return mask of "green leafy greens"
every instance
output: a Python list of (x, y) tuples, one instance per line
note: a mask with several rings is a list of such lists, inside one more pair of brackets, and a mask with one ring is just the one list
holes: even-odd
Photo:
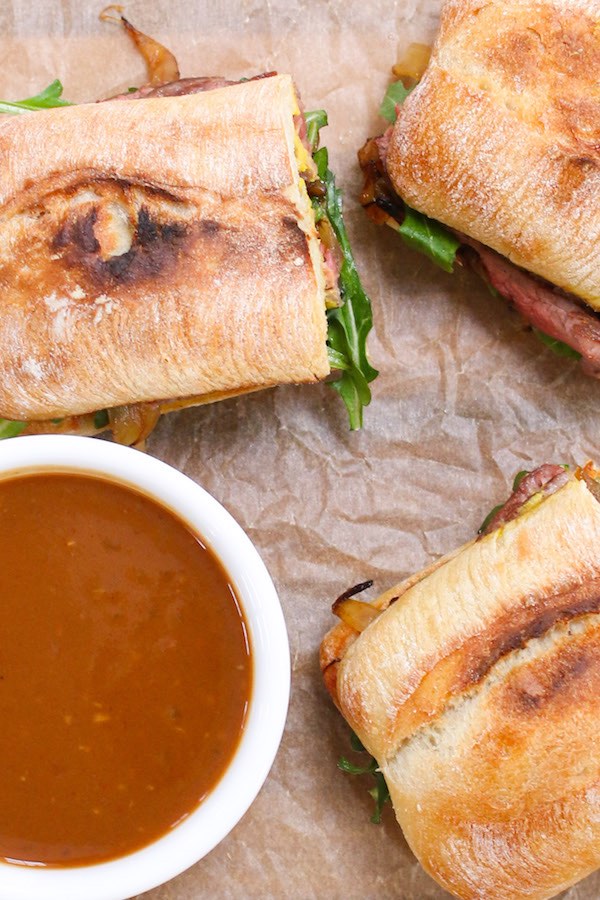
[[(408, 246), (422, 253), (447, 272), (453, 272), (457, 252), (461, 245), (459, 240), (439, 222), (415, 210), (402, 201), (404, 215), (402, 221), (393, 226)], [(402, 104), (414, 87), (406, 88), (401, 80), (389, 85), (379, 111), (381, 116), (393, 124), (397, 117), (397, 107)]]
[(322, 110), (305, 113), (308, 138), (313, 149), (313, 158), (317, 168), (319, 178), (325, 186), (325, 197), (312, 199), (316, 222), (326, 216), (332, 227), (338, 242), (343, 258), (339, 279), (340, 294), (343, 302), (340, 307), (327, 310), (328, 328), (328, 352), (330, 365), (342, 373), (340, 378), (330, 383), (331, 387), (341, 395), (348, 411), (351, 430), (362, 428), (364, 407), (370, 403), (371, 397), (369, 383), (377, 377), (378, 373), (369, 363), (366, 351), (366, 339), (372, 327), (372, 313), (370, 301), (362, 287), (343, 219), (342, 197), (329, 166), (327, 149), (323, 147), (317, 150), (320, 128), (327, 124), (327, 114)]
[(406, 244), (412, 248), (422, 253), (447, 272), (452, 272), (456, 258), (456, 254), (461, 245), (460, 241), (440, 223), (413, 209), (404, 203), (404, 217), (397, 229)]
[(16, 436), (22, 433), (27, 426), (27, 422), (13, 421), (5, 419), (0, 419), (0, 440)]
[[(0, 100), (0, 113), (11, 114), (20, 114), (24, 112), (71, 105), (68, 101), (62, 99), (63, 86), (59, 80), (55, 80), (37, 95), (18, 101), (6, 101)], [(27, 428), (27, 422), (13, 421), (0, 418), (0, 440), (16, 436), (22, 433)]]
[(68, 101), (62, 99), (63, 85), (57, 78), (41, 92), (35, 96), (18, 101), (6, 101), (0, 100), (0, 113), (11, 114), (19, 114), (23, 112), (73, 105)]
[(516, 475), (513, 481), (512, 490), (513, 492), (517, 490), (523, 480), (527, 475), (531, 474), (531, 470), (520, 470)]
[(304, 116), (307, 132), (307, 140), (313, 152), (318, 148), (319, 140), (319, 133), (321, 128), (327, 126), (328, 122), (326, 110), (320, 109), (306, 112)]
[[(369, 755), (367, 763), (362, 765), (356, 764), (350, 761), (345, 757), (340, 757), (337, 764), (340, 769), (347, 774), (354, 775), (371, 775), (375, 780), (375, 786), (368, 791), (375, 804), (375, 810), (370, 821), (378, 825), (381, 821), (381, 816), (383, 808), (390, 799), (389, 791), (383, 774), (379, 771), (377, 761)], [(356, 753), (368, 753), (356, 735), (352, 731), (350, 739), (351, 748)]]
[(393, 124), (396, 120), (397, 116), (397, 107), (403, 103), (413, 88), (406, 88), (402, 81), (399, 80), (389, 85), (379, 109), (379, 114), (389, 122)]
[(492, 520), (499, 511), (503, 508), (505, 504), (501, 503), (493, 508), (488, 514), (485, 518), (478, 530), (477, 534), (482, 534), (487, 528)]
[(546, 345), (552, 352), (561, 357), (575, 359), (581, 359), (581, 354), (573, 348), (567, 344), (550, 336), (536, 328), (532, 328), (534, 333), (542, 343)]

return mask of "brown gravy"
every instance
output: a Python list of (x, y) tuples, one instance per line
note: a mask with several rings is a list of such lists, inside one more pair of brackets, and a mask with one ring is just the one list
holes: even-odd
[(189, 813), (218, 782), (239, 742), (251, 689), (251, 662), (243, 617), (227, 577), (219, 562), (177, 516), (147, 497), (117, 483), (75, 474), (45, 473), (0, 480), (0, 567), (3, 583), (0, 614), (0, 858), (13, 862), (36, 862), (52, 866), (96, 863), (130, 853), (162, 835)]

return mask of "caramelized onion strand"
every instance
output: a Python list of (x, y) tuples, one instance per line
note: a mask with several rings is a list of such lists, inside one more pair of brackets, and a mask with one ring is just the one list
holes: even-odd
[(146, 63), (150, 85), (160, 85), (165, 83), (179, 80), (180, 74), (177, 61), (173, 53), (157, 41), (135, 28), (123, 15), (124, 7), (117, 4), (111, 4), (103, 9), (100, 15), (100, 19), (122, 25), (126, 32), (130, 37)]
[(382, 611), (368, 603), (350, 598), (340, 600), (336, 600), (332, 607), (332, 612), (342, 620), (349, 627), (358, 632), (362, 632), (372, 622), (381, 615)]
[(431, 54), (431, 47), (425, 44), (419, 43), (411, 43), (402, 58), (392, 69), (394, 76), (402, 81), (407, 88), (412, 86), (420, 80), (428, 65)]
[(368, 580), (355, 585), (349, 588), (340, 595), (338, 597), (334, 603), (333, 606), (360, 593), (368, 589), (373, 586), (373, 580)]
[(140, 448), (155, 426), (160, 416), (160, 407), (158, 403), (140, 403), (120, 406), (108, 410), (109, 420), (114, 439), (117, 443)]

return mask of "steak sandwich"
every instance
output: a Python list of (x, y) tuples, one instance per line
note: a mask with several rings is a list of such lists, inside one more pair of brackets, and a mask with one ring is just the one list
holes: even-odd
[(150, 84), (102, 103), (66, 105), (56, 84), (29, 101), (0, 104), (1, 111), (20, 114), (0, 118), (0, 277), (3, 305), (0, 327), (0, 407), (6, 435), (20, 431), (72, 431), (89, 434), (109, 427), (123, 443), (140, 443), (165, 410), (214, 401), (282, 383), (316, 382), (335, 369), (343, 376), (334, 383), (348, 406), (352, 427), (360, 427), (374, 372), (366, 359), (365, 340), (371, 324), (369, 303), (358, 280), (341, 215), (341, 203), (324, 150), (317, 150), (319, 127), (327, 122), (323, 111), (304, 114), (291, 76), (271, 73), (237, 83), (220, 78), (181, 78), (173, 55), (123, 21), (150, 64)]
[(600, 486), (591, 464), (574, 472), (548, 464), (523, 477), (508, 502), (489, 516), (478, 538), (367, 604), (344, 594), (333, 608), (343, 621), (327, 634), (321, 646), (321, 669), (333, 700), (376, 762), (386, 781), (399, 823), (409, 844), (426, 870), (446, 889), (463, 900), (542, 900), (557, 894), (600, 866)]
[(386, 222), (448, 270), (456, 259), (473, 267), (495, 291), (510, 301), (544, 341), (563, 355), (579, 357), (587, 374), (600, 375), (600, 103), (597, 74), (600, 63), (600, 5), (594, 0), (444, 0), (438, 37), (421, 80), (405, 78), (391, 87), (382, 110), (396, 123), (380, 138), (369, 141), (359, 155), (366, 179), (362, 202), (376, 221)]

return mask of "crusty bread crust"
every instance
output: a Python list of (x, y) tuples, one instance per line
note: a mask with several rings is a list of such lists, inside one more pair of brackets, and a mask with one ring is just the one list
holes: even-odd
[[(366, 746), (380, 760), (392, 758), (400, 744), (425, 723), (435, 719), (453, 696), (468, 689), (485, 674), (486, 668), (520, 641), (547, 616), (548, 608), (574, 607), (573, 592), (583, 583), (600, 579), (600, 506), (582, 481), (572, 479), (562, 489), (502, 528), (473, 543), (410, 588), (348, 648), (338, 671), (338, 696), (342, 712)], [(582, 539), (572, 539), (575, 522), (581, 523)]]
[[(358, 639), (359, 633), (344, 622), (339, 622), (330, 629), (321, 642), (319, 658), (321, 671), (327, 688), (335, 704), (339, 709), (338, 686), (338, 676), (339, 666), (351, 645)], [(376, 598), (371, 604), (375, 608), (383, 611), (393, 604), (401, 602), (404, 595), (409, 589), (462, 552), (473, 541), (463, 547), (435, 561), (423, 570), (403, 580)]]
[(380, 765), (389, 787), (398, 820), (418, 859), (441, 884), (463, 900), (503, 900), (551, 897), (600, 866), (600, 631), (600, 505), (584, 483), (573, 476), (558, 492), (528, 507), (518, 518), (463, 548), (404, 586), (385, 593), (374, 605), (388, 608), (360, 634), (335, 630), (325, 637), (321, 657), (326, 681), (342, 713)]
[(294, 150), (296, 99), (291, 78), (285, 74), (190, 96), (84, 105), (1, 119), (0, 125), (0, 278), (2, 305), (0, 328), (0, 416), (35, 421), (130, 403), (174, 398), (229, 395), (279, 383), (314, 381), (328, 374), (324, 281), (320, 252), (309, 201), (301, 186)]
[(383, 768), (399, 821), (409, 844), (423, 865), (444, 887), (463, 900), (547, 900), (596, 869), (600, 864), (600, 619), (596, 614), (562, 625), (505, 658), (473, 692), (448, 708), (435, 724), (416, 733)]
[(401, 108), (389, 149), (387, 168), (395, 189), (411, 206), (497, 250), (518, 265), (533, 272), (600, 309), (600, 97), (597, 74), (600, 69), (600, 4), (595, 0), (445, 0), (440, 30), (426, 75)]

